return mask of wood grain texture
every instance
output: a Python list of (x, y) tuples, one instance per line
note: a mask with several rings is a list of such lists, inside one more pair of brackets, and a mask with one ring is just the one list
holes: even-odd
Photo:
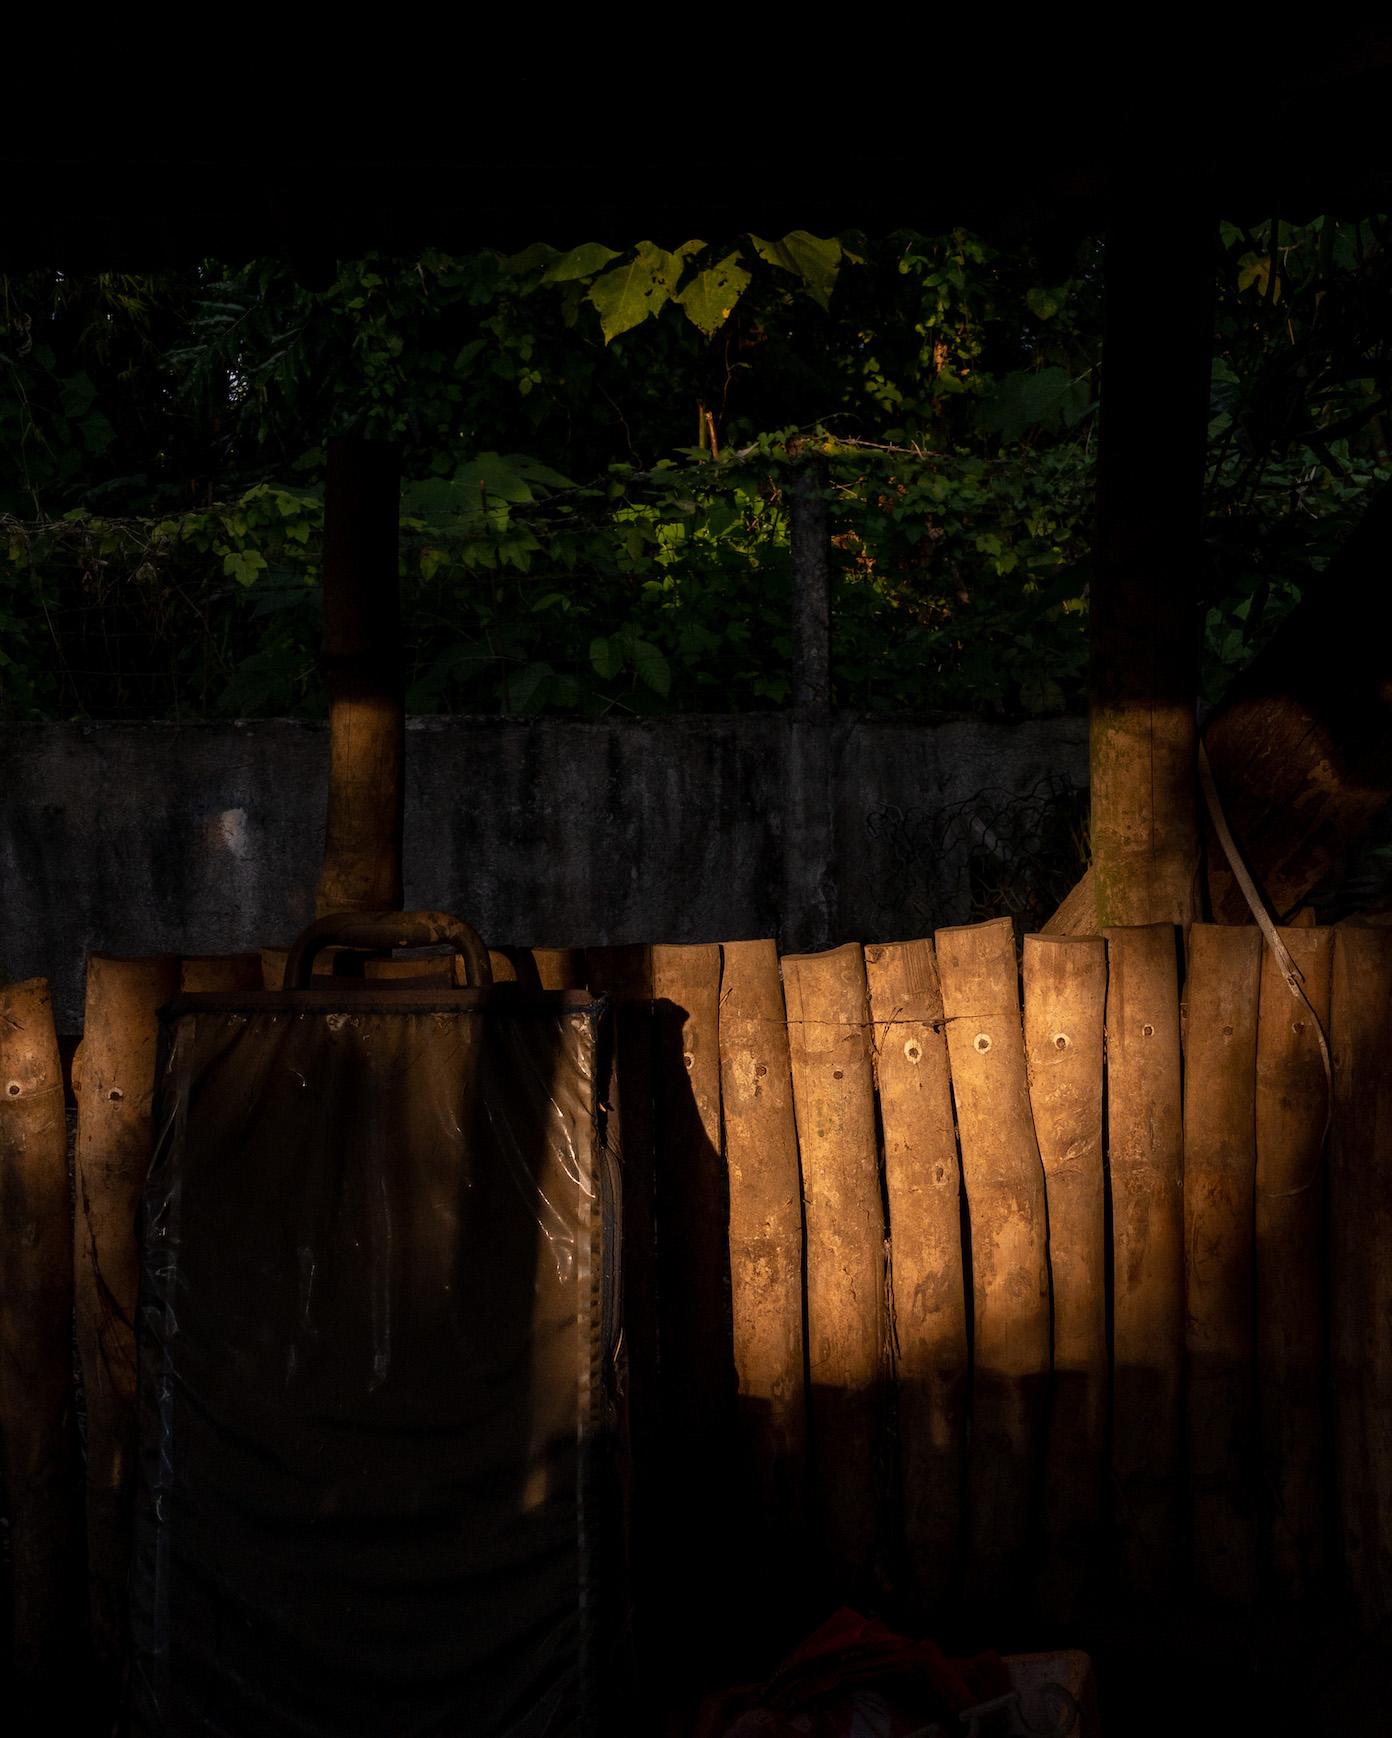
[(80, 1459), (72, 1363), (73, 1269), (63, 1078), (47, 982), (35, 979), (0, 988), (0, 1464), (7, 1496), (14, 1672), (23, 1687), (52, 1685), (79, 1665), (87, 1599)]
[(804, 1368), (802, 1192), (784, 998), (775, 944), (770, 940), (723, 945), (719, 1027), (722, 1110), (729, 1195), (729, 1255), (734, 1363), (737, 1383), (735, 1507), (743, 1586), (753, 1597), (742, 1621), (746, 1627), (763, 1626), (769, 1597), (785, 1607), (803, 1569), (807, 1417)]
[(1102, 1564), (1107, 1478), (1109, 1383), (1106, 1311), (1106, 1258), (1103, 1141), (1104, 1028), (1107, 970), (1104, 938), (1054, 938), (1025, 936), (1023, 954), (1024, 1026), (1031, 1106), (1045, 1176), (1053, 1311), (1053, 1374), (1044, 1490), (1041, 1604), (1056, 1616), (1077, 1614), (1096, 1585)]
[(1301, 975), (1315, 1015), (1292, 995), (1268, 947), (1263, 949), (1256, 1068), (1256, 1172), (1255, 1251), (1258, 1392), (1268, 1568), (1276, 1588), (1289, 1599), (1308, 1599), (1324, 1589), (1329, 1521), (1328, 1319), (1325, 1262), (1327, 1176), (1322, 1153), (1330, 1098), (1314, 1018), (1329, 1029), (1334, 931), (1301, 926), (1279, 932)]
[(157, 1010), (179, 992), (179, 959), (174, 954), (123, 959), (95, 952), (89, 955), (84, 1032), (73, 1080), (79, 1103), (74, 1238), (75, 1316), (87, 1417), (86, 1500), (92, 1639), (99, 1665), (114, 1670), (123, 1655), (135, 1452), (136, 1312), (138, 1293), (137, 1209), (149, 1162), (158, 1029)]
[(883, 1527), (885, 1402), (888, 1370), (883, 1208), (880, 1189), (865, 968), (860, 946), (849, 944), (825, 953), (786, 957), (782, 961), (806, 1218), (810, 1457), (809, 1508), (826, 1580), (842, 1599), (863, 1598), (872, 1587)]
[(978, 1600), (997, 1604), (1017, 1597), (1026, 1585), (1041, 1484), (1050, 1370), (1049, 1289), (1045, 1184), (1029, 1101), (1013, 930), (1011, 919), (937, 931), (936, 944), (970, 1227), (975, 1341), (972, 1381), (972, 1442), (969, 1457), (970, 1518), (967, 1592)]
[(1120, 1586), (1127, 1594), (1164, 1596), (1174, 1588), (1179, 1574), (1183, 1475), (1184, 1266), (1182, 1080), (1178, 963), (1175, 925), (1161, 924), (1107, 929), (1108, 981), (1106, 1010), (1108, 1146), (1113, 1228), (1113, 1350), (1112, 1455), (1115, 1535)]
[(1184, 1190), (1186, 1271), (1187, 1428), (1193, 1570), (1198, 1587), (1210, 1597), (1236, 1602), (1251, 1600), (1258, 1584), (1257, 1459), (1255, 1391), (1254, 1246), (1256, 1151), (1255, 1105), (1257, 1030), (1262, 938), (1257, 928), (1195, 924), (1189, 936), (1189, 969), (1185, 990)]
[(256, 953), (184, 956), (180, 966), (180, 993), (230, 993), (263, 989), (263, 951)]
[(1382, 1389), (1387, 1325), (1380, 1305), (1383, 1257), (1378, 1238), (1386, 1233), (1389, 1120), (1389, 1032), (1392, 1028), (1392, 931), (1339, 926), (1335, 934), (1331, 991), (1330, 1030), (1336, 1106), (1329, 1150), (1330, 1355), (1334, 1410), (1335, 1495), (1339, 1585), (1354, 1601), (1365, 1626), (1380, 1622), (1390, 1593), (1385, 1560), (1389, 1543), (1388, 1517), (1380, 1513), (1378, 1463), (1386, 1422)]
[(905, 1544), (918, 1605), (925, 1616), (941, 1612), (960, 1578), (965, 1510), (965, 1443), (968, 1391), (968, 1354), (960, 1204), (960, 1178), (941, 994), (932, 943), (927, 939), (865, 948), (889, 1212), (891, 1292), (899, 1446), (900, 1503)]

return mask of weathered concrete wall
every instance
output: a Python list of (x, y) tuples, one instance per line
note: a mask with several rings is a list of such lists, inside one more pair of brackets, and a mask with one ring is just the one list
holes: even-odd
[[(786, 951), (908, 930), (893, 909), (896, 867), (867, 829), (867, 816), (888, 806), (931, 812), (989, 787), (1023, 792), (1048, 773), (1086, 782), (1086, 723), (1073, 718), (1006, 725), (964, 720), (937, 724), (849, 715), (815, 726), (771, 714), (605, 721), (432, 718), (412, 720), (408, 733), (407, 906), (457, 910), (490, 940), (545, 945), (721, 940), (776, 935)], [(272, 721), (217, 725), (17, 725), (0, 730), (0, 982), (43, 974), (51, 980), (60, 1030), (79, 1030), (86, 950), (214, 952), (287, 942), (310, 917), (324, 821), (328, 731), (319, 723)]]

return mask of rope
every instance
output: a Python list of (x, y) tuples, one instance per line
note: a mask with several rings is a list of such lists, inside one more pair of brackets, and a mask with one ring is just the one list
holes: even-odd
[(1198, 768), (1200, 783), (1210, 817), (1235, 878), (1269, 947), (1284, 981), (1294, 998), (1304, 1006), (1314, 1024), (1326, 1080), (1326, 1114), (1316, 1166), (1309, 1179), (1297, 1188), (1284, 1191), (1258, 1191), (1267, 1199), (1280, 1199), (1299, 1195), (1314, 1185), (1326, 1152), (1333, 1112), (1333, 1080), (1331, 1056), (1324, 1027), (1305, 991), (1303, 976), (1286, 947), (1236, 844), (1221, 806), (1205, 744), (1201, 736), (1198, 745)]

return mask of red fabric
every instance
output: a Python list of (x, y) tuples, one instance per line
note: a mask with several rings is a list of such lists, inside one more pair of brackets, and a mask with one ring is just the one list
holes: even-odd
[(916, 1641), (893, 1633), (884, 1623), (843, 1607), (801, 1644), (761, 1688), (710, 1698), (697, 1725), (697, 1738), (724, 1738), (724, 1734), (756, 1735), (760, 1738), (837, 1738), (854, 1726), (857, 1702), (872, 1691), (888, 1712), (891, 1731), (904, 1732), (944, 1716), (955, 1728), (957, 1713), (1008, 1692), (1011, 1685), (999, 1654), (987, 1651), (968, 1660), (952, 1660), (931, 1640)]

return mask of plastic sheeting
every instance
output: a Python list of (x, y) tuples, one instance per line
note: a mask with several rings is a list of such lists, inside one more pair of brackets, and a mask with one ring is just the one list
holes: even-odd
[(167, 1010), (154, 1153), (145, 1199), (140, 1344), (141, 1463), (133, 1586), (135, 1730), (149, 1733), (398, 1738), (429, 1734), (536, 1738), (591, 1730), (615, 1650), (620, 1514), (612, 1479), (618, 1412), (617, 1209), (602, 1100), (604, 1005), (584, 996), (368, 987), (184, 998)]

